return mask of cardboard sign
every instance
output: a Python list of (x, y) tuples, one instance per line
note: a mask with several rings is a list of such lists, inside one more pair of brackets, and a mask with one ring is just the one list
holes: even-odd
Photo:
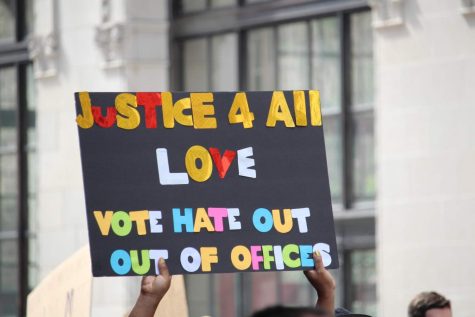
[(83, 248), (70, 257), (55, 269), (28, 295), (27, 304), (27, 317), (45, 317), (54, 316), (79, 317), (90, 316), (91, 306), (92, 282), (92, 276), (90, 270), (90, 259), (88, 246)]
[(75, 94), (81, 150), (93, 275), (102, 276), (159, 274), (156, 264), (160, 257), (165, 258), (172, 274), (283, 270), (300, 270), (313, 266), (312, 251), (320, 250), (325, 266), (336, 268), (338, 263), (318, 91), (271, 91), (267, 92), (216, 92), (186, 93), (182, 92), (92, 93), (83, 92)]

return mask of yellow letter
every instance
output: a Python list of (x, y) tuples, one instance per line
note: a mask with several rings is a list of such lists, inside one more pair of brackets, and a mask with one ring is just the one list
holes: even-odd
[(196, 129), (213, 129), (217, 128), (217, 122), (215, 118), (210, 116), (215, 114), (213, 103), (213, 93), (207, 92), (209, 93), (191, 93), (190, 95), (192, 108), (194, 127)]
[(321, 126), (322, 124), (321, 110), (320, 101), (320, 95), (319, 91), (314, 90), (309, 91), (310, 106), (311, 120), (311, 125), (314, 126)]
[(274, 224), (276, 230), (281, 233), (288, 233), (292, 229), (293, 223), (291, 211), (290, 209), (284, 209), (283, 212), (284, 216), (284, 220), (283, 224), (282, 221), (279, 209), (273, 209), (272, 212)]
[(231, 260), (234, 267), (238, 270), (245, 270), (249, 268), (251, 264), (252, 260), (252, 258), (249, 249), (244, 246), (240, 245), (236, 245), (232, 250), (231, 255)]
[(162, 92), (162, 107), (164, 126), (166, 128), (174, 128), (175, 120), (180, 124), (186, 126), (193, 126), (193, 120), (191, 115), (186, 115), (183, 113), (185, 109), (191, 109), (191, 103), (190, 98), (184, 98), (180, 99), (173, 104), (172, 92)]
[(213, 225), (210, 220), (209, 217), (204, 208), (197, 208), (196, 216), (195, 219), (194, 232), (199, 232), (204, 228), (209, 232), (215, 231)]
[(144, 235), (146, 234), (146, 230), (145, 221), (149, 219), (149, 214), (147, 210), (144, 210), (140, 211), (133, 211), (129, 212), (129, 214), (131, 221), (135, 221), (136, 222), (137, 230), (138, 235)]
[[(245, 92), (236, 93), (235, 97), (229, 112), (228, 115), (229, 122), (233, 124), (238, 123), (243, 123), (244, 128), (253, 128), (254, 113), (250, 112), (246, 94)], [(239, 110), (241, 112), (238, 114)]]
[(216, 263), (218, 262), (217, 249), (216, 247), (201, 247), (200, 250), (202, 265), (202, 271), (205, 272), (210, 272), (211, 270), (211, 265), (212, 263)]
[(115, 102), (115, 106), (118, 113), (116, 117), (117, 117), (117, 126), (123, 129), (130, 130), (134, 129), (138, 127), (140, 123), (140, 116), (139, 112), (135, 108), (137, 107), (137, 103), (136, 96), (132, 94), (128, 93), (121, 93), (116, 97)]
[(77, 116), (76, 121), (79, 127), (86, 129), (91, 128), (94, 124), (94, 120), (91, 108), (91, 101), (88, 92), (79, 92), (79, 98), (82, 111), (82, 116), (81, 114)]
[(307, 119), (306, 106), (305, 95), (304, 91), (293, 91), (294, 104), (294, 108), (296, 120), (296, 125), (299, 126), (307, 126)]
[(268, 115), (266, 126), (271, 127), (275, 127), (277, 121), (284, 121), (286, 127), (295, 127), (295, 125), (283, 92), (281, 91), (274, 91), (272, 97), (271, 103)]
[[(211, 157), (209, 153), (204, 147), (197, 145), (190, 147), (185, 156), (185, 165), (188, 173), (190, 177), (194, 180), (198, 182), (203, 182), (209, 179), (212, 173), (213, 166)], [(201, 168), (196, 167), (196, 161), (198, 158), (201, 162)]]
[(101, 211), (93, 211), (94, 215), (102, 235), (105, 236), (109, 235), (113, 213), (112, 211), (106, 211), (103, 215)]

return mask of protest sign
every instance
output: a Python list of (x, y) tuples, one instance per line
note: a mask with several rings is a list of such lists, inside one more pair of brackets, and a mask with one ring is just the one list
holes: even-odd
[(336, 268), (338, 263), (318, 91), (270, 91), (266, 92), (133, 92), (81, 92), (75, 94), (82, 163), (93, 274), (99, 276), (159, 274), (156, 264), (160, 257), (166, 259), (171, 273), (178, 274), (306, 269), (313, 266), (312, 251), (319, 250), (327, 267)]

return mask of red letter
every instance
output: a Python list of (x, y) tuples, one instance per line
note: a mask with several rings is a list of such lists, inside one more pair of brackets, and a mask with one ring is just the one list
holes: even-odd
[(228, 150), (225, 151), (222, 157), (221, 157), (218, 149), (216, 148), (209, 148), (209, 151), (212, 157), (216, 167), (218, 171), (219, 177), (223, 179), (225, 176), (230, 166), (236, 155), (236, 151)]
[(93, 106), (91, 107), (94, 119), (96, 123), (96, 124), (103, 128), (109, 128), (115, 123), (116, 119), (117, 110), (113, 107), (107, 107), (107, 113), (106, 117), (102, 116), (101, 107)]
[(139, 92), (136, 94), (137, 100), (137, 104), (143, 106), (145, 111), (145, 118), (146, 128), (157, 128), (156, 107), (161, 106), (162, 102), (160, 93)]

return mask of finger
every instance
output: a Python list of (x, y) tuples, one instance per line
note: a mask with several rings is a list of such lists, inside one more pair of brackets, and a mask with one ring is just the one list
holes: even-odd
[(321, 254), (320, 254), (319, 250), (316, 250), (313, 254), (313, 255), (315, 266), (316, 271), (319, 273), (323, 271), (325, 269), (324, 266)]
[(166, 278), (168, 278), (170, 277), (170, 273), (169, 272), (168, 267), (164, 259), (162, 258), (160, 258), (158, 262), (158, 266), (160, 275)]

